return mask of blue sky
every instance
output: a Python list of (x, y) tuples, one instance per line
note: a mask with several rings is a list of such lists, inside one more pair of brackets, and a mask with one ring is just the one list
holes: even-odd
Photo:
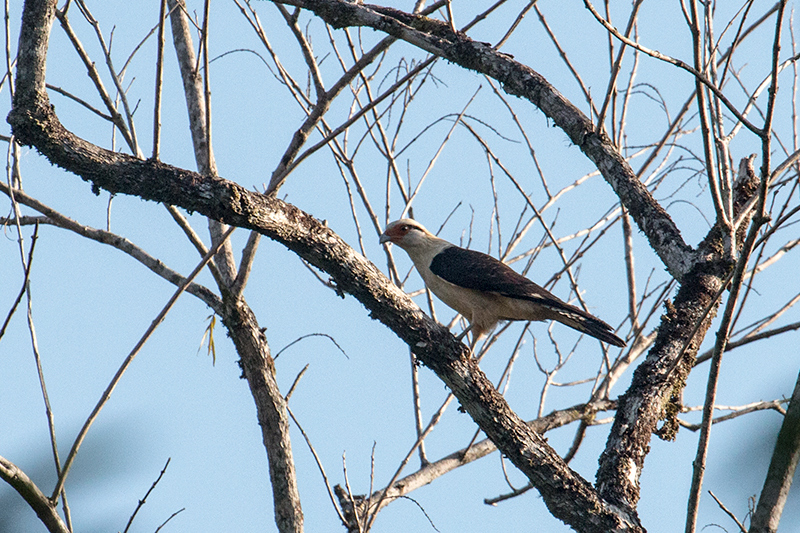
[[(274, 531), (268, 470), (253, 403), (224, 328), (216, 326), (216, 365), (200, 344), (211, 310), (190, 295), (183, 296), (131, 366), (88, 436), (66, 486), (75, 524), (80, 531), (120, 530), (169, 457), (169, 469), (135, 520), (133, 531), (153, 531), (174, 512), (185, 508), (163, 531)], [(340, 299), (281, 245), (263, 239), (245, 293), (275, 353), (301, 336), (319, 332), (334, 337), (346, 356), (327, 337), (313, 336), (287, 349), (275, 362), (282, 391), (287, 391), (304, 365), (310, 366), (289, 402), (334, 483), (344, 483), (343, 458), (354, 493), (369, 491), (372, 448), (376, 488), (389, 479), (414, 440), (408, 348), (351, 297)], [(62, 458), (112, 375), (175, 289), (121, 252), (48, 225), (39, 229), (31, 277), (32, 312)], [(220, 175), (250, 188), (262, 189), (304, 114), (251, 50), (265, 54), (232, 1), (212, 4), (211, 49), (214, 56), (238, 50), (211, 63), (213, 144)], [(466, 113), (539, 205), (546, 201), (530, 154), (505, 107), (484, 78), (441, 61), (407, 113), (400, 146), (425, 132), (399, 159), (404, 177), (416, 183), (458, 114), (478, 90)], [(482, 500), (509, 491), (497, 453), (445, 476), (381, 511), (374, 531), (444, 531), (568, 531), (550, 516), (535, 491), (490, 508)], [(441, 235), (456, 243), (472, 229), (471, 248), (498, 254), (497, 234), (490, 235), (494, 193), (498, 196), (503, 244), (507, 243), (523, 200), (495, 166), (494, 191), (484, 153), (462, 127), (442, 153), (414, 205), (415, 218), (434, 229), (459, 205)], [(0, 454), (22, 467), (47, 493), (55, 481), (42, 402), (23, 307), (0, 342)], [(759, 492), (781, 417), (767, 410), (715, 426), (705, 484), (742, 519), (750, 497)], [(790, 395), (798, 372), (795, 334), (731, 351), (723, 365), (719, 404), (738, 405)], [(642, 479), (641, 518), (651, 532), (682, 528), (697, 435), (683, 429), (673, 443), (654, 439)], [(358, 239), (343, 182), (326, 150), (320, 150), (290, 176), (280, 196), (318, 218), (358, 249)], [(111, 228), (183, 274), (189, 273), (200, 259), (162, 206), (120, 195), (112, 203)], [(25, 193), (86, 225), (105, 228), (109, 194), (93, 195), (89, 184), (50, 165), (33, 150), (23, 147), (21, 162)], [(615, 326), (627, 313), (621, 231), (619, 222), (579, 261), (579, 283), (591, 311)], [(644, 58), (636, 79), (642, 83), (631, 103), (628, 144), (636, 147), (656, 140), (666, 119), (651, 85), (658, 88), (672, 114), (690, 94), (694, 80), (670, 66)], [(602, 99), (608, 74), (605, 36), (581, 5), (540, 4), (593, 94)], [(513, 97), (506, 97), (527, 130), (550, 188), (556, 192), (593, 170), (589, 161), (538, 110)], [(692, 245), (706, 234), (713, 211), (697, 162), (688, 160), (667, 176), (656, 193)], [(583, 110), (588, 106), (532, 12), (503, 50), (538, 71)], [(163, 112), (162, 161), (185, 168), (195, 169), (180, 80), (168, 31)], [(89, 2), (107, 39), (113, 28), (113, 57), (120, 65), (157, 20), (156, 2)], [(597, 220), (617, 204), (609, 186), (597, 175), (545, 214), (557, 237), (570, 235)], [(295, 427), (292, 436), (307, 531), (336, 531), (339, 525), (310, 452)], [(689, 60), (688, 34), (677, 6), (645, 4), (639, 36), (650, 47)], [(126, 78), (144, 153), (151, 152), (154, 43), (151, 39), (133, 60)], [(790, 253), (762, 277), (742, 325), (778, 308), (797, 291), (797, 259)], [(48, 64), (48, 81), (100, 105), (77, 57), (56, 24)], [(543, 381), (528, 335), (505, 397), (523, 418), (535, 418)], [(467, 445), (476, 430), (471, 420), (452, 406), (426, 443), (428, 458), (437, 459)], [(16, 230), (6, 227), (0, 245), (0, 308), (8, 310), (22, 282)], [(60, 119), (72, 131), (108, 148), (111, 128), (62, 96), (50, 94)], [(253, 3), (283, 61), (304, 81), (294, 42), (270, 2)], [(44, 530), (15, 493), (1, 485), (0, 531)], [(368, 141), (357, 159), (360, 177), (380, 210), (387, 166)], [(602, 360), (598, 344), (584, 339), (556, 381), (566, 382), (593, 375)], [(571, 466), (591, 482), (610, 426), (594, 426)], [(640, 233), (633, 231), (638, 287), (666, 279), (663, 267)], [(752, 84), (763, 75), (769, 31), (758, 32), (739, 65), (743, 79)], [(492, 381), (498, 380), (523, 326), (516, 323), (481, 363)], [(430, 418), (448, 392), (428, 369), (420, 369), (424, 420)], [(586, 401), (591, 385), (551, 388), (544, 412)], [(496, 42), (522, 5), (514, 5), (470, 33), (475, 39)], [(367, 256), (386, 272), (386, 258), (361, 204), (356, 204)], [(528, 275), (541, 284), (562, 266), (552, 247), (539, 255)], [(683, 399), (688, 406), (702, 404), (707, 366), (692, 373)], [(532, 325), (538, 355), (545, 366), (557, 361), (544, 324)], [(704, 497), (698, 524), (733, 526), (708, 496)], [(91, 29), (74, 9), (70, 16), (90, 54), (101, 63)], [(574, 426), (547, 433), (550, 444), (562, 454), (572, 445)], [(402, 42), (387, 55), (386, 65), (426, 56)], [(319, 57), (330, 50), (319, 22), (305, 15)], [(788, 100), (783, 101), (777, 127), (791, 144)], [(737, 160), (759, 147), (744, 135), (733, 144)], [(479, 3), (456, 5), (457, 22), (467, 22)], [(800, 504), (792, 493), (783, 524), (799, 519)], [(340, 71), (330, 56), (321, 69), (329, 85)], [(540, 227), (526, 237), (522, 250), (536, 246), (543, 232)], [(248, 235), (237, 229), (232, 238), (237, 258)], [(10, 24), (15, 44), (21, 6), (14, 4)], [(553, 332), (567, 346), (577, 337), (557, 326)], [(564, 299), (572, 296), (563, 278), (552, 290)], [(395, 219), (403, 210), (395, 190), (389, 216)], [(437, 317), (447, 323), (453, 313), (436, 301)], [(205, 237), (206, 221), (194, 214), (189, 221)], [(412, 266), (403, 253), (394, 253), (402, 274)], [(511, 482), (520, 487), (526, 481), (507, 464)], [(347, 114), (347, 99), (331, 112), (337, 120)], [(614, 398), (628, 387), (629, 371), (613, 391)], [(352, 150), (364, 129), (358, 126), (347, 140)], [(413, 273), (405, 288), (419, 290), (422, 281)], [(367, 44), (381, 37), (371, 30), (361, 30)], [(2, 89), (3, 114), (9, 109), (7, 86)], [(793, 310), (776, 325), (798, 321)], [(212, 287), (212, 278), (204, 272), (198, 281)], [(22, 229), (27, 247), (33, 229)], [(684, 143), (697, 150), (697, 137)], [(736, 104), (744, 98), (731, 88)], [(702, 351), (711, 347), (711, 332)]]

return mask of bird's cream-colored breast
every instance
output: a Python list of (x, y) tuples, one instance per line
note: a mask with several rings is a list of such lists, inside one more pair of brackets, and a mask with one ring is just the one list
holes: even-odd
[(485, 299), (484, 295), (478, 291), (461, 287), (446, 281), (436, 275), (431, 273), (429, 269), (416, 265), (419, 273), (428, 288), (441, 300), (447, 305), (460, 313), (469, 319), (472, 317), (474, 309), (482, 304)]
[(480, 335), (488, 331), (500, 320), (542, 320), (549, 318), (542, 307), (534, 305), (529, 301), (505, 297), (495, 293), (479, 291), (458, 286), (445, 280), (431, 273), (428, 268), (417, 268), (426, 285), (441, 301), (458, 312), (470, 321), (476, 334)]

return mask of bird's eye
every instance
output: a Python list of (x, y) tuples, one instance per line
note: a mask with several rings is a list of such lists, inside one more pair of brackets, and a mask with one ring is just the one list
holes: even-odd
[(406, 225), (402, 225), (401, 228), (400, 228), (403, 233), (407, 233), (411, 228), (410, 225), (404, 224)]

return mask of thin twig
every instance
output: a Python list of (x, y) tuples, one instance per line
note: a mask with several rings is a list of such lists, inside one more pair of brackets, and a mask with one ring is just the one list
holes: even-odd
[(11, 319), (20, 303), (28, 288), (29, 284), (31, 267), (32, 267), (33, 254), (37, 240), (39, 227), (38, 220), (35, 224), (35, 228), (31, 238), (31, 246), (30, 246), (24, 268), (23, 282), (17, 297), (11, 307), (3, 324), (0, 328), (0, 338), (1, 340)]
[(626, 274), (628, 285), (628, 293), (629, 315), (631, 322), (631, 327), (633, 331), (639, 330), (636, 301), (636, 283), (633, 248), (632, 229), (629, 216), (626, 210), (623, 209), (621, 216), (622, 220), (624, 250), (626, 270)]
[(236, 299), (240, 298), (248, 281), (252, 268), (259, 242), (262, 234), (252, 230), (248, 237), (248, 241), (242, 251), (242, 255), (236, 277), (231, 288), (231, 295)]
[(742, 533), (747, 533), (747, 531), (743, 524), (738, 520), (734, 513), (727, 508), (712, 491), (709, 490), (708, 492), (718, 505), (737, 525)]
[(572, 75), (575, 79), (592, 111), (592, 115), (596, 117), (599, 116), (599, 112), (594, 105), (590, 92), (577, 70), (573, 65), (562, 46), (561, 46), (542, 13), (536, 5), (535, 8), (536, 12), (540, 21), (563, 61)]
[(768, 110), (762, 137), (762, 166), (760, 190), (758, 196), (758, 204), (734, 271), (729, 296), (719, 329), (710, 367), (703, 414), (703, 425), (693, 470), (692, 487), (690, 493), (686, 525), (686, 533), (695, 532), (699, 501), (708, 449), (713, 410), (713, 406), (715, 402), (722, 356), (725, 350), (730, 333), (730, 324), (738, 298), (747, 264), (751, 254), (761, 226), (767, 222), (765, 216), (770, 170), (770, 137), (772, 120), (774, 113), (774, 100), (777, 94), (778, 82), (778, 59), (785, 1), (781, 1), (778, 11), (774, 36), (772, 70), (772, 87), (769, 94)]
[(109, 115), (104, 113), (84, 100), (60, 87), (49, 84), (46, 84), (47, 88), (72, 100), (84, 107), (101, 118), (110, 122), (114, 123), (114, 118)]
[(321, 474), (330, 499), (337, 514), (343, 525), (348, 525), (338, 506), (336, 503), (336, 499), (333, 491), (320, 458), (312, 444), (309, 437), (303, 428), (299, 423), (292, 411), (288, 406), (286, 408), (289, 415), (301, 433), (314, 459)]
[(311, 333), (309, 334), (303, 335), (288, 344), (280, 350), (273, 356), (273, 360), (275, 360), (287, 349), (297, 343), (307, 338), (314, 337), (324, 337), (330, 340), (343, 355), (348, 359), (350, 358), (347, 354), (332, 336), (324, 333)]
[(153, 141), (152, 158), (158, 160), (160, 156), (161, 112), (161, 99), (163, 87), (163, 70), (164, 48), (164, 29), (166, 18), (167, 0), (161, 0), (158, 29), (157, 42), (156, 74), (155, 85), (154, 117), (153, 120)]
[[(787, 403), (788, 400), (773, 400), (771, 401), (764, 401), (758, 402), (748, 405), (735, 407), (718, 405), (713, 408), (716, 410), (732, 410), (728, 414), (719, 416), (712, 419), (712, 424), (728, 421), (750, 413), (766, 410), (774, 410), (784, 415), (782, 404)], [(695, 432), (703, 428), (702, 424), (692, 424), (679, 420), (680, 425), (690, 431)], [(702, 406), (695, 408), (684, 408), (685, 412), (698, 410), (702, 410)]]
[(294, 380), (288, 391), (284, 397), (285, 401), (288, 402), (301, 379), (310, 366), (310, 364), (306, 364), (297, 375)]
[(139, 157), (143, 157), (138, 144), (133, 116), (133, 111), (128, 103), (126, 91), (122, 84), (121, 76), (117, 74), (111, 56), (111, 52), (104, 39), (98, 22), (89, 11), (83, 0), (76, 0), (77, 4), (89, 23), (94, 29), (103, 52), (107, 68), (117, 90), (119, 99), (121, 100), (127, 117), (127, 125), (129, 133), (125, 138), (133, 154)]
[(418, 182), (405, 205), (401, 214), (401, 218), (405, 217), (408, 213), (414, 200), (419, 192), (425, 180), (433, 168), (438, 158), (444, 149), (452, 135), (455, 129), (462, 121), (464, 115), (469, 107), (475, 99), (481, 87), (479, 86), (462, 109), (449, 130), (439, 145), (435, 153), (429, 161)]
[[(164, 466), (155, 481), (151, 485), (151, 486), (147, 491), (142, 499), (138, 503), (136, 508), (129, 519), (122, 533), (127, 533), (129, 530), (136, 515), (146, 502), (147, 498), (152, 492), (160, 481), (164, 475), (170, 463), (171, 459), (172, 458), (168, 458)], [(164, 4), (167, 0), (163, 0)]]
[(160, 530), (170, 521), (176, 516), (185, 510), (185, 508), (182, 508), (177, 511), (173, 512), (163, 523), (158, 526), (154, 532), (155, 533), (159, 533)]
[[(741, 346), (760, 340), (772, 337), (786, 332), (797, 331), (800, 327), (800, 321), (798, 321), (784, 326), (761, 332), (757, 334), (749, 334), (740, 340), (731, 342), (727, 345), (726, 350), (730, 351)], [(705, 362), (710, 359), (713, 353), (713, 350), (709, 350), (697, 358), (695, 365)]]
[[(602, 128), (605, 121), (606, 113), (610, 104), (616, 97), (616, 84), (621, 68), (622, 61), (627, 47), (622, 45), (619, 50), (616, 58), (612, 66), (607, 89), (604, 99), (603, 104), (597, 117), (597, 125)], [(629, 37), (635, 26), (639, 9), (644, 0), (636, 0), (633, 4), (624, 36)], [(612, 122), (616, 118), (612, 116)]]
[(594, 8), (588, 0), (584, 0), (584, 4), (601, 24), (612, 34), (622, 42), (650, 56), (674, 65), (692, 74), (698, 82), (705, 86), (714, 93), (731, 112), (741, 122), (750, 130), (759, 135), (763, 132), (747, 120), (725, 96), (720, 90), (699, 71), (682, 61), (678, 59), (667, 56), (657, 51), (649, 49), (627, 38), (623, 35), (603, 18)]
[(95, 64), (91, 59), (72, 28), (65, 13), (55, 10), (55, 15), (82, 61), (87, 70), (89, 76), (96, 88), (112, 119), (113, 123), (119, 130), (129, 147), (134, 146), (133, 138), (122, 116), (117, 110), (103, 83)]

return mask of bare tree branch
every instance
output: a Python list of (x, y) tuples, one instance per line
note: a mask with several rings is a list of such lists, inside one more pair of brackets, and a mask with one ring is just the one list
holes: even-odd
[(799, 375), (785, 416), (778, 437), (762, 491), (751, 522), (750, 533), (773, 533), (778, 531), (778, 527), (800, 456), (800, 377)]
[(54, 504), (48, 498), (28, 476), (14, 464), (3, 457), (0, 457), (0, 477), (15, 489), (34, 511), (50, 533), (71, 533), (69, 529), (59, 515)]
[[(241, 364), (257, 409), (257, 414), (268, 459), (276, 525), (281, 533), (301, 533), (304, 521), (289, 431), (289, 419), (286, 401), (276, 382), (274, 364), (264, 332), (258, 325), (255, 315), (241, 296), (245, 278), (238, 278), (230, 244), (222, 247), (227, 240), (221, 237), (226, 227), (217, 219), (209, 217), (209, 225), (212, 241), (220, 250), (215, 259), (221, 274), (217, 280), (224, 304), (221, 316), (241, 358)], [(209, 1), (205, 5), (203, 44), (204, 76), (201, 84), (194, 61), (194, 50), (182, 0), (169, 0), (174, 40), (182, 75), (197, 165), (203, 176), (216, 177), (217, 173), (211, 140), (208, 44), (208, 31)], [(245, 252), (245, 269), (249, 270), (249, 261), (246, 257), (258, 242), (251, 232)]]

